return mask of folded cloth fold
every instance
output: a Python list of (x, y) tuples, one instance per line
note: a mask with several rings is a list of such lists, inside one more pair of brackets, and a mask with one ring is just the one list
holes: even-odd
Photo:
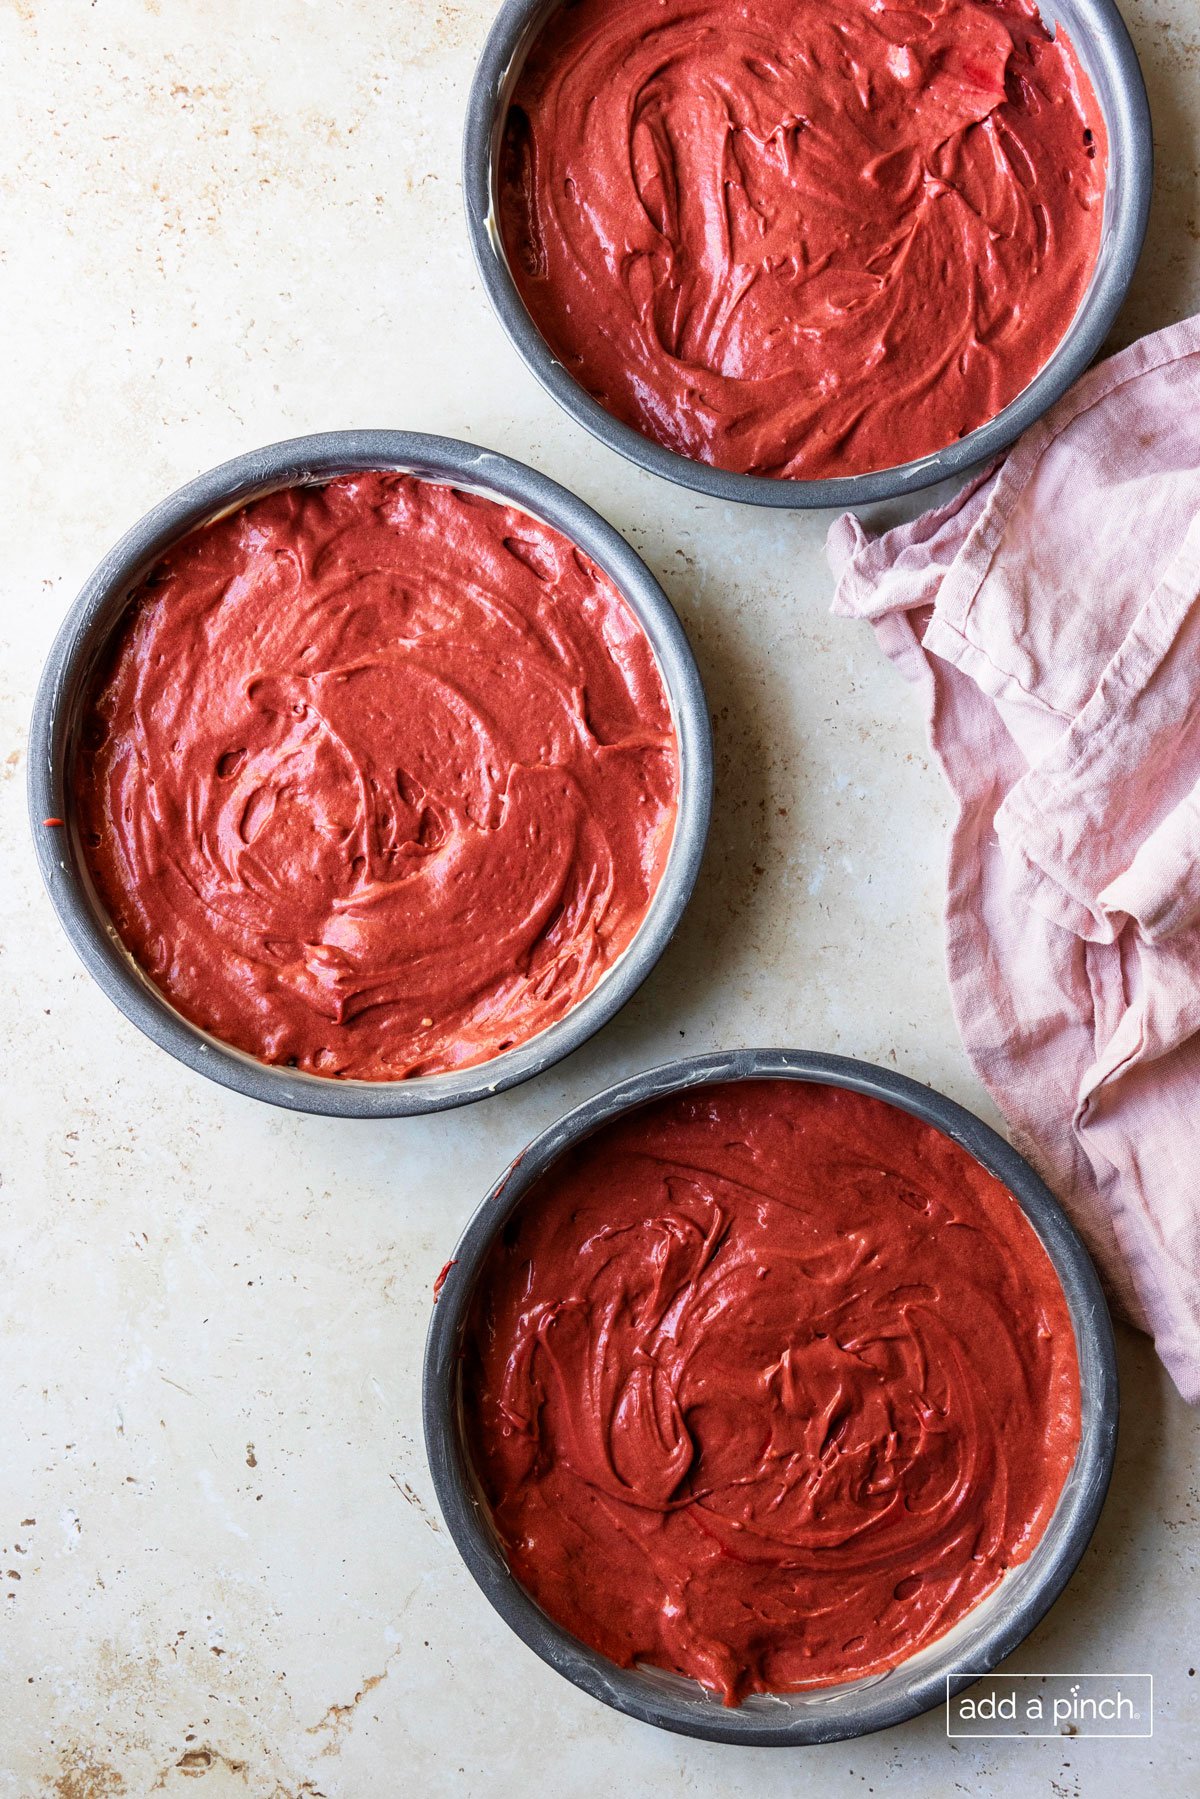
[(1073, 1214), (1124, 1314), (1149, 1332), (1183, 1396), (1200, 1402), (1200, 318), (1146, 338), (1090, 372), (993, 468), (943, 506), (874, 538), (849, 514), (831, 527), (827, 548), (838, 581), (834, 613), (870, 621), (885, 651), (923, 692), (931, 744), (958, 802), (946, 877), (947, 966), (957, 1019), (967, 1053), (1025, 1152)]

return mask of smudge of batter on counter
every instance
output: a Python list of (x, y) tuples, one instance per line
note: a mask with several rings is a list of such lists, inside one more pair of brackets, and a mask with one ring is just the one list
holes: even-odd
[(415, 1509), (429, 1528), (435, 1534), (440, 1534), (440, 1526), (438, 1520), (430, 1513), (418, 1494), (407, 1480), (403, 1480), (394, 1473), (390, 1473), (389, 1478), (406, 1502)]

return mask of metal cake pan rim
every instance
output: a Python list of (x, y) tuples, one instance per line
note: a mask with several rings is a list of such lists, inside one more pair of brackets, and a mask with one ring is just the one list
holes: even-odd
[[(856, 1059), (793, 1049), (744, 1049), (680, 1058), (634, 1074), (590, 1097), (546, 1127), (510, 1164), (475, 1210), (453, 1251), (430, 1321), (424, 1357), (423, 1414), (427, 1458), (443, 1519), (467, 1568), (494, 1608), (522, 1641), (565, 1678), (604, 1703), (642, 1722), (688, 1736), (746, 1746), (778, 1747), (837, 1741), (892, 1727), (934, 1707), (1003, 1660), (1044, 1617), (1079, 1564), (1099, 1519), (1113, 1469), (1119, 1405), (1115, 1345), (1107, 1305), (1090, 1257), (1074, 1227), (1034, 1170), (996, 1131), (947, 1096), (896, 1072)], [(779, 1078), (835, 1085), (887, 1101), (943, 1131), (1003, 1182), (1033, 1223), (1063, 1285), (1075, 1331), (1081, 1378), (1081, 1441), (1076, 1461), (1043, 1542), (1051, 1545), (1038, 1565), (1039, 1550), (1021, 1567), (1030, 1570), (1021, 1599), (1007, 1607), (972, 1645), (970, 1672), (940, 1665), (936, 1643), (920, 1657), (925, 1667), (881, 1697), (877, 1681), (838, 1690), (843, 1697), (785, 1719), (774, 1708), (766, 1713), (662, 1694), (637, 1671), (621, 1669), (555, 1624), (522, 1589), (507, 1567), (474, 1484), (459, 1426), (457, 1381), (461, 1338), (476, 1278), (496, 1235), (535, 1180), (568, 1148), (620, 1114), (671, 1092), (719, 1082)]]
[[(56, 636), (40, 677), (30, 731), (28, 799), (35, 850), (44, 884), (69, 942), (104, 992), (147, 1037), (186, 1066), (248, 1097), (299, 1111), (339, 1117), (386, 1117), (425, 1114), (475, 1102), (532, 1079), (579, 1047), (614, 1016), (648, 976), (679, 925), (697, 878), (711, 814), (713, 771), (711, 724), (701, 678), (683, 627), (657, 579), (620, 533), (573, 492), (522, 462), (460, 439), (394, 429), (327, 431), (256, 448), (206, 471), (161, 501), (133, 525), (90, 574)], [(669, 857), (646, 916), (624, 953), (586, 997), (549, 1028), (491, 1061), (450, 1073), (386, 1082), (332, 1079), (260, 1062), (189, 1023), (155, 988), (120, 944), (90, 891), (71, 824), (67, 761), (78, 698), (135, 587), (170, 545), (200, 525), (271, 491), (376, 468), (397, 468), (467, 487), (515, 503), (564, 533), (608, 575), (647, 632), (668, 692), (679, 745), (679, 806)]]
[[(467, 226), (475, 263), (494, 312), (527, 368), (564, 411), (603, 444), (637, 466), (668, 481), (720, 501), (790, 510), (843, 510), (900, 498), (969, 472), (999, 457), (1061, 398), (1098, 356), (1126, 296), (1145, 241), (1153, 186), (1154, 150), (1150, 108), (1138, 56), (1115, 0), (1071, 0), (1111, 77), (1115, 105), (1106, 117), (1111, 170), (1119, 157), (1122, 176), (1111, 252), (1077, 311), (1067, 336), (1032, 382), (992, 419), (937, 454), (862, 475), (795, 481), (729, 472), (673, 452), (608, 413), (558, 361), (538, 331), (517, 290), (500, 247), (494, 219), (493, 169), (499, 109), (528, 36), (557, 0), (504, 0), (485, 41), (469, 90), (462, 147), (462, 181)], [(1041, 0), (1045, 12), (1057, 15), (1058, 8)]]

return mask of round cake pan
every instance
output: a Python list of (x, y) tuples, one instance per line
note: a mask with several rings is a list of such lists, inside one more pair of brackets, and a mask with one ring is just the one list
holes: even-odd
[[(112, 1000), (149, 1038), (190, 1067), (243, 1094), (289, 1108), (335, 1116), (384, 1117), (439, 1111), (483, 1098), (533, 1077), (575, 1049), (617, 1012), (647, 976), (675, 931), (693, 889), (707, 834), (712, 796), (712, 744), (708, 710), (700, 676), (683, 628), (660, 586), (621, 535), (575, 495), (523, 464), (463, 441), (403, 431), (357, 430), (312, 435), (252, 451), (203, 474), (154, 508), (122, 538), (87, 580), (56, 639), (41, 678), (31, 723), (28, 802), (40, 870), (61, 924), (84, 964)], [(374, 469), (398, 469), (512, 503), (562, 532), (603, 570), (636, 615), (652, 645), (668, 695), (679, 746), (679, 804), (668, 861), (643, 923), (627, 949), (587, 996), (561, 1019), (521, 1045), (475, 1067), (387, 1083), (326, 1078), (263, 1062), (223, 1043), (185, 1019), (144, 975), (120, 942), (93, 888), (82, 853), (67, 783), (81, 711), (100, 658), (135, 591), (167, 550), (186, 534), (275, 490)]]
[(560, 0), (505, 0), (486, 40), (469, 95), (464, 138), (463, 185), (469, 235), (484, 286), (506, 332), (531, 371), (562, 408), (609, 447), (646, 470), (720, 500), (793, 509), (850, 508), (911, 493), (968, 470), (1002, 453), (1067, 390), (1097, 356), (1129, 288), (1146, 232), (1153, 177), (1153, 142), (1149, 108), (1139, 61), (1114, 0), (1039, 0), (1046, 26), (1066, 29), (1096, 92), (1109, 140), (1109, 162), (1101, 246), (1089, 288), (1056, 350), (1032, 383), (992, 420), (936, 454), (880, 471), (844, 477), (795, 481), (732, 473), (672, 452), (610, 415), (555, 358), (527, 311), (509, 271), (497, 225), (496, 171), (508, 103), (532, 41)]
[[(551, 1667), (597, 1699), (641, 1721), (690, 1736), (743, 1745), (790, 1746), (834, 1741), (890, 1727), (944, 1702), (1007, 1657), (1047, 1612), (1082, 1558), (1104, 1503), (1115, 1454), (1118, 1394), (1114, 1341), (1106, 1303), (1088, 1254), (1061, 1209), (1033, 1170), (1003, 1139), (964, 1108), (910, 1079), (861, 1061), (791, 1050), (743, 1050), (678, 1060), (623, 1081), (577, 1107), (543, 1133), (514, 1161), (481, 1204), (455, 1248), (435, 1304), (426, 1345), (423, 1402), (426, 1445), (432, 1477), (445, 1522), (471, 1574), (505, 1622)], [(691, 1680), (647, 1667), (622, 1669), (563, 1630), (534, 1603), (510, 1572), (464, 1442), (460, 1380), (462, 1338), (476, 1280), (496, 1236), (538, 1178), (567, 1150), (622, 1113), (665, 1095), (698, 1086), (754, 1079), (787, 1079), (840, 1087), (884, 1101), (940, 1129), (1002, 1182), (1030, 1219), (1061, 1281), (1074, 1327), (1081, 1386), (1081, 1438), (1076, 1458), (1046, 1532), (1029, 1560), (1018, 1566), (951, 1632), (882, 1676), (790, 1695), (754, 1695), (732, 1710)]]

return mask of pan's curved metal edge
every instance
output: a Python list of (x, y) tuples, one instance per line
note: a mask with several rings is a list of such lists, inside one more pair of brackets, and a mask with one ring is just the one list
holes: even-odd
[(1145, 240), (1153, 185), (1154, 153), (1150, 108), (1139, 59), (1115, 0), (1070, 0), (1071, 26), (1077, 36), (1081, 21), (1100, 57), (1112, 104), (1106, 115), (1112, 167), (1119, 161), (1121, 180), (1111, 182), (1116, 204), (1112, 248), (1062, 343), (1033, 381), (995, 418), (937, 454), (889, 469), (854, 476), (795, 482), (734, 473), (673, 453), (612, 416), (575, 381), (546, 345), (519, 295), (500, 246), (494, 215), (493, 172), (500, 121), (497, 116), (520, 58), (556, 0), (505, 0), (484, 43), (469, 93), (463, 134), (462, 181), (467, 227), (476, 266), (493, 309), (525, 365), (561, 408), (602, 443), (644, 470), (719, 501), (789, 510), (844, 510), (912, 495), (951, 477), (964, 477), (1002, 454), (1075, 383), (1100, 352), (1128, 291)]
[[(1004, 1660), (1054, 1604), (1084, 1554), (1102, 1510), (1114, 1462), (1119, 1404), (1115, 1342), (1103, 1291), (1082, 1240), (1038, 1175), (999, 1134), (959, 1104), (908, 1077), (852, 1058), (791, 1049), (742, 1049), (678, 1059), (633, 1075), (589, 1098), (550, 1125), (517, 1156), (488, 1192), (460, 1237), (430, 1320), (425, 1351), (422, 1408), (427, 1458), (443, 1519), (468, 1569), (488, 1600), (524, 1643), (565, 1677), (600, 1701), (650, 1725), (706, 1740), (765, 1747), (791, 1747), (842, 1740), (892, 1727), (940, 1703)], [(624, 1671), (569, 1636), (536, 1606), (509, 1572), (467, 1462), (458, 1419), (457, 1365), (473, 1286), (494, 1237), (533, 1183), (561, 1154), (618, 1115), (674, 1091), (719, 1082), (779, 1078), (840, 1086), (891, 1103), (945, 1132), (1002, 1181), (1032, 1221), (1063, 1284), (1075, 1330), (1081, 1377), (1082, 1431), (1075, 1467), (1042, 1543), (1052, 1544), (1036, 1569), (1036, 1586), (998, 1618), (972, 1648), (969, 1674), (934, 1663), (889, 1694), (877, 1695), (878, 1679), (863, 1683), (786, 1720), (772, 1712), (727, 1709), (694, 1689), (687, 1699), (663, 1697), (638, 1671)]]
[[(383, 429), (326, 432), (255, 449), (207, 471), (159, 503), (130, 529), (90, 575), (56, 636), (39, 681), (30, 729), (28, 799), (34, 846), (42, 879), (66, 935), (87, 970), (132, 1024), (184, 1065), (246, 1096), (294, 1110), (340, 1117), (392, 1117), (436, 1112), (472, 1103), (531, 1079), (579, 1047), (617, 1013), (647, 977), (678, 927), (697, 880), (711, 816), (713, 774), (711, 723), (701, 677), (683, 627), (659, 583), (619, 532), (576, 495), (526, 464), (466, 441), (420, 433)], [(522, 506), (578, 544), (612, 580), (646, 630), (667, 687), (679, 742), (680, 780), (677, 820), (666, 866), (642, 926), (618, 962), (571, 1012), (527, 1043), (473, 1069), (394, 1082), (337, 1081), (261, 1063), (190, 1025), (152, 986), (114, 936), (91, 893), (71, 823), (65, 773), (72, 714), (96, 658), (138, 583), (172, 543), (199, 525), (280, 487), (326, 481), (342, 474), (391, 467), (476, 489)]]

